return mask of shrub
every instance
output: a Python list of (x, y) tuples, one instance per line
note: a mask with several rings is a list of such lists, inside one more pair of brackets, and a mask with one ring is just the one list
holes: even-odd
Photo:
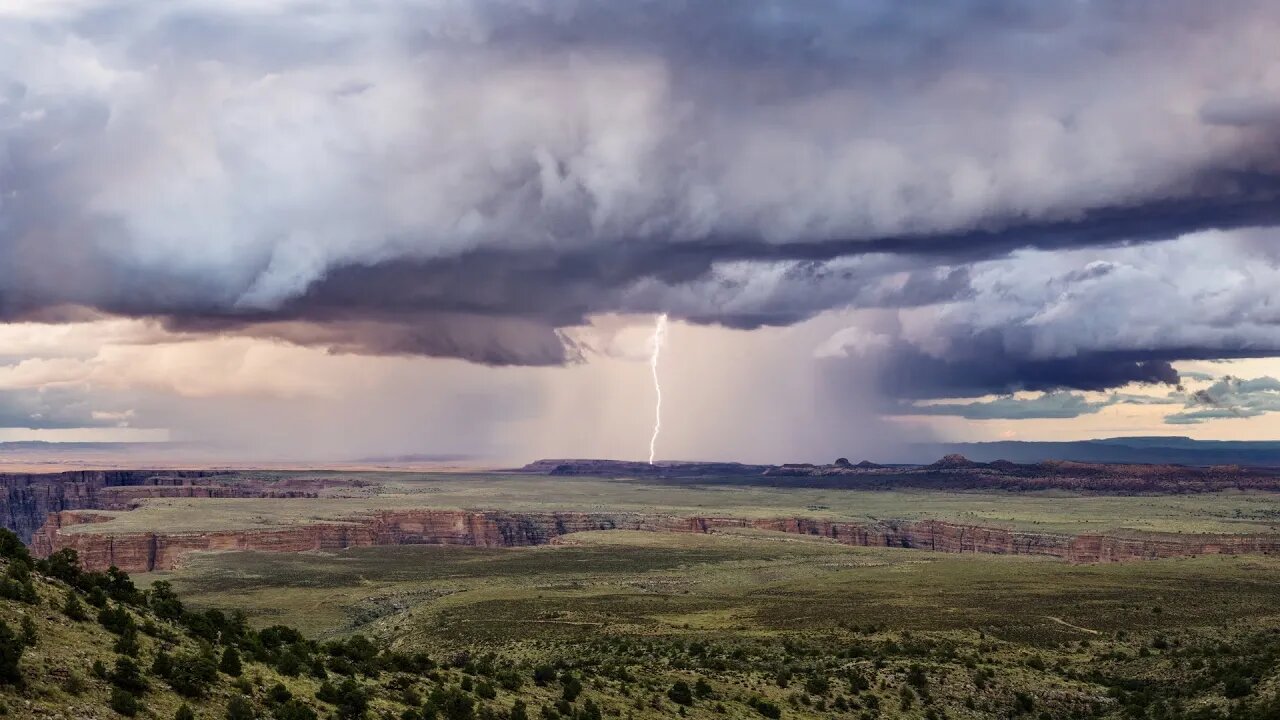
[(121, 689), (136, 693), (145, 692), (148, 686), (136, 662), (128, 657), (119, 657), (108, 678), (111, 683)]
[(61, 580), (75, 586), (80, 582), (82, 573), (77, 551), (70, 548), (64, 548), (52, 553), (44, 559), (37, 562), (36, 567), (44, 574)]
[(552, 666), (544, 664), (536, 667), (533, 672), (533, 679), (536, 685), (541, 686), (546, 686), (555, 680), (556, 676), (556, 671)]
[(437, 686), (429, 696), (427, 704), (427, 711), (437, 713), (445, 720), (471, 720), (474, 716), (474, 700), (458, 688), (444, 688)]
[(157, 581), (151, 585), (148, 604), (158, 617), (169, 620), (178, 620), (182, 617), (184, 610), (183, 605), (174, 592), (171, 585), (168, 581)]
[(174, 720), (195, 720), (195, 715), (192, 709), (185, 703), (179, 707), (174, 716)]
[(210, 651), (186, 653), (173, 658), (170, 671), (166, 679), (171, 687), (181, 695), (194, 698), (202, 697), (210, 686), (217, 678), (217, 667)]
[(141, 704), (136, 696), (132, 693), (122, 688), (117, 687), (113, 689), (110, 698), (110, 707), (118, 713), (127, 717), (133, 717), (141, 710)]
[(273, 711), (273, 717), (277, 720), (317, 720), (317, 714), (312, 708), (299, 700), (293, 699), (282, 704)]
[(32, 564), (32, 559), (29, 551), (25, 544), (11, 530), (0, 528), (0, 558), (25, 563), (29, 568)]
[(224, 649), (219, 666), (219, 670), (231, 677), (239, 677), (242, 673), (242, 663), (238, 651), (233, 647), (228, 646)]
[(774, 720), (778, 720), (781, 716), (781, 709), (776, 705), (757, 697), (752, 697), (747, 702), (748, 706), (764, 717)]
[(135, 623), (131, 615), (120, 605), (104, 607), (100, 610), (98, 616), (98, 620), (101, 625), (112, 633), (120, 634), (131, 628), (136, 629)]
[(67, 594), (63, 607), (63, 613), (69, 618), (75, 621), (84, 621), (88, 619), (88, 614), (83, 604), (74, 590), (70, 590)]
[(4, 621), (0, 620), (0, 684), (11, 684), (21, 682), (20, 660), (27, 646), (21, 640)]
[(806, 678), (805, 687), (805, 691), (811, 695), (824, 696), (830, 691), (830, 683), (824, 676), (814, 674)]
[(227, 705), (226, 720), (255, 720), (256, 716), (254, 709), (250, 701), (245, 696), (238, 696), (231, 699)]
[(114, 651), (120, 654), (132, 657), (136, 657), (140, 649), (138, 642), (138, 634), (136, 629), (129, 627), (118, 638), (113, 647)]
[(688, 706), (693, 704), (693, 693), (688, 683), (683, 680), (677, 680), (671, 687), (667, 693), (668, 698), (673, 702), (682, 706)]
[(566, 672), (562, 676), (561, 680), (562, 686), (562, 698), (569, 703), (573, 703), (580, 694), (582, 690), (582, 685), (576, 676)]
[(27, 647), (35, 647), (38, 643), (38, 635), (36, 626), (32, 618), (28, 615), (22, 617), (21, 626), (21, 641)]

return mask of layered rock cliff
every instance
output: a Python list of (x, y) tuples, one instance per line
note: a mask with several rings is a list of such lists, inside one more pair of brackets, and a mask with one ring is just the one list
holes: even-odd
[(218, 474), (204, 471), (174, 471), (128, 470), (124, 471), (78, 471), (44, 474), (0, 473), (0, 486), (5, 490), (0, 499), (0, 524), (16, 533), (25, 541), (29, 541), (33, 531), (44, 523), (49, 513), (67, 510), (90, 508), (124, 507), (119, 495), (112, 495), (111, 491), (121, 487), (148, 486), (158, 495), (167, 491), (155, 488), (173, 488), (201, 481), (207, 482)]
[(1054, 534), (965, 525), (932, 520), (915, 521), (841, 522), (807, 518), (752, 519), (725, 517), (685, 517), (623, 513), (457, 511), (449, 510), (397, 510), (359, 516), (344, 522), (327, 522), (270, 529), (192, 533), (170, 532), (112, 533), (83, 528), (67, 533), (68, 526), (105, 521), (109, 517), (91, 512), (64, 511), (52, 514), (32, 539), (33, 551), (42, 556), (63, 548), (75, 548), (87, 569), (101, 570), (113, 565), (131, 572), (173, 569), (189, 552), (227, 550), (297, 552), (381, 545), (431, 544), (502, 547), (544, 545), (565, 534), (593, 530), (622, 529), (646, 531), (707, 533), (729, 528), (750, 528), (823, 537), (849, 545), (924, 549), (940, 552), (1047, 556), (1075, 562), (1105, 562), (1212, 554), (1268, 554), (1280, 552), (1280, 536), (1254, 535), (1141, 536), (1135, 537)]

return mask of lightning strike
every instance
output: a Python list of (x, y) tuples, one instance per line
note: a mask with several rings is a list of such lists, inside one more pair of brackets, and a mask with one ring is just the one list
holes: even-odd
[(664, 312), (657, 317), (653, 333), (651, 337), (652, 350), (650, 365), (656, 397), (655, 414), (655, 421), (650, 443), (649, 458), (649, 464), (654, 465), (656, 444), (661, 428), (661, 414), (662, 394), (658, 372), (658, 366), (661, 348), (665, 339), (668, 316)]

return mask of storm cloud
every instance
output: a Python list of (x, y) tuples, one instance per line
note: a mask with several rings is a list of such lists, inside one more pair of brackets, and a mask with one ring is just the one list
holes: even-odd
[[(483, 0), (467, 3), (85, 1), (12, 5), (0, 15), (0, 319), (56, 317), (69, 306), (160, 320), (173, 331), (279, 338), (343, 352), (448, 356), (496, 365), (562, 365), (587, 353), (566, 330), (599, 313), (667, 312), (680, 319), (742, 328), (791, 324), (836, 308), (902, 308), (884, 387), (900, 398), (1116, 386), (1131, 382), (1176, 382), (1173, 360), (1273, 354), (1275, 319), (1240, 292), (1232, 308), (1216, 308), (1182, 284), (1158, 297), (1175, 303), (1144, 310), (1174, 267), (1157, 264), (1166, 240), (1206, 230), (1280, 224), (1280, 126), (1275, 122), (1280, 7), (1261, 0), (1141, 3), (992, 0), (833, 3), (804, 0), (728, 3)], [(1247, 257), (1229, 240), (1204, 234), (1195, 243), (1209, 264)], [(1084, 259), (1147, 253), (1132, 264)], [(1116, 302), (1132, 303), (1138, 312), (1106, 317)]]
[[(1019, 252), (1010, 256), (966, 265), (966, 288), (952, 299), (895, 311), (867, 327), (834, 333), (818, 354), (837, 363), (843, 358), (877, 362), (877, 381), (888, 396), (902, 398), (969, 397), (1025, 391), (1106, 390), (1137, 382), (1177, 387), (1183, 379), (1173, 365), (1179, 361), (1272, 357), (1280, 354), (1280, 314), (1272, 300), (1280, 279), (1280, 262), (1262, 238), (1274, 232), (1195, 233), (1172, 241), (1114, 248)], [(1188, 374), (1185, 380), (1204, 379), (1201, 374)]]

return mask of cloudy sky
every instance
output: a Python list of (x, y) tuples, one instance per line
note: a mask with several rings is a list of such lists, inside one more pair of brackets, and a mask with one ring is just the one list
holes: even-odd
[(329, 458), (450, 453), (511, 460), (560, 454), (644, 458), (653, 416), (649, 337), (657, 313), (672, 319), (659, 370), (665, 396), (659, 457), (794, 460), (869, 455), (915, 440), (1171, 435), (1280, 439), (1280, 188), (1280, 6), (1269, 0), (775, 0), (688, 3), (683, 0), (173, 0), (11, 0), (0, 4), (0, 409), (0, 439), (175, 440), (242, 457)]

